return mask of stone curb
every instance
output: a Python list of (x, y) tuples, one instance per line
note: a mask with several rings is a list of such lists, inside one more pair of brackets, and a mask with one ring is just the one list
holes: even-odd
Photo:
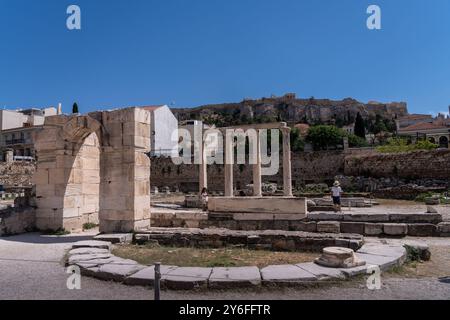
[[(288, 265), (272, 265), (259, 269), (255, 267), (217, 267), (211, 268), (191, 267), (161, 266), (161, 287), (175, 290), (188, 290), (200, 288), (222, 289), (252, 287), (263, 285), (310, 284), (333, 280), (344, 280), (358, 275), (367, 274), (368, 268), (374, 265), (385, 271), (396, 266), (401, 266), (406, 260), (407, 252), (404, 246), (400, 244), (386, 244), (377, 242), (364, 244), (356, 253), (357, 257), (366, 261), (366, 265), (348, 269), (338, 268), (327, 268), (311, 262)], [(67, 264), (79, 266), (83, 275), (94, 277), (100, 279), (121, 282), (128, 285), (154, 286), (154, 266), (147, 266), (141, 265), (134, 261), (117, 257), (111, 254), (111, 243), (103, 241), (81, 241), (74, 244), (68, 254)]]

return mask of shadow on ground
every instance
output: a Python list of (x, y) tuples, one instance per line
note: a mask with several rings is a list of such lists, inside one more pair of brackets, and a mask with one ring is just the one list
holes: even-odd
[(7, 236), (1, 237), (0, 239), (4, 241), (17, 242), (23, 243), (42, 244), (53, 244), (68, 243), (72, 243), (78, 241), (86, 240), (90, 240), (98, 233), (87, 234), (85, 233), (80, 235), (74, 234), (60, 236), (48, 235), (42, 235), (44, 234), (33, 232), (35, 233), (28, 233), (19, 235)]

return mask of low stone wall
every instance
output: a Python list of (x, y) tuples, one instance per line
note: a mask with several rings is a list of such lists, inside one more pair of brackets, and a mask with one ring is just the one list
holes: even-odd
[(356, 234), (323, 234), (304, 232), (296, 232), (277, 230), (255, 231), (242, 231), (223, 229), (192, 229), (182, 228), (164, 229), (153, 228), (149, 232), (141, 232), (135, 235), (135, 242), (140, 243), (154, 242), (164, 246), (172, 246), (210, 248), (217, 248), (229, 246), (242, 246), (251, 249), (261, 249), (281, 251), (321, 251), (323, 248), (333, 246), (349, 248), (356, 250), (362, 246), (363, 242), (363, 237)]
[(343, 233), (358, 234), (368, 236), (381, 236), (402, 237), (406, 236), (425, 237), (446, 237), (450, 236), (450, 222), (442, 222), (442, 216), (439, 214), (424, 213), (418, 214), (345, 214), (323, 212), (313, 212), (308, 214), (307, 218), (301, 221), (295, 220), (272, 220), (265, 217), (258, 218), (254, 216), (252, 220), (239, 219), (235, 218), (233, 214), (227, 216), (223, 215), (219, 217), (210, 216), (208, 220), (199, 221), (200, 228), (225, 228), (233, 230), (280, 230), (325, 233)]
[(0, 236), (5, 236), (24, 233), (29, 232), (35, 230), (35, 222), (36, 218), (35, 213), (35, 209), (31, 207), (26, 207), (24, 208), (8, 208), (0, 211)]

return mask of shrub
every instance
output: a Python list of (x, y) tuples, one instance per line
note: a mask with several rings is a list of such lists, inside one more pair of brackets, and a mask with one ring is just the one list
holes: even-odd
[(396, 153), (413, 151), (420, 150), (433, 150), (439, 146), (427, 140), (421, 140), (414, 144), (408, 144), (407, 140), (403, 138), (390, 138), (387, 144), (377, 148), (378, 151), (384, 153)]
[(367, 147), (368, 145), (366, 139), (360, 137), (354, 134), (347, 134), (349, 145), (351, 147)]
[(99, 225), (92, 223), (84, 223), (83, 226), (83, 230), (89, 230), (97, 227)]

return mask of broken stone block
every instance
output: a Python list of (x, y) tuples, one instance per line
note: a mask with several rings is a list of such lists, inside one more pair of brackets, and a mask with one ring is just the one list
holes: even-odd
[(435, 207), (428, 205), (427, 208), (427, 213), (438, 213), (437, 209)]
[(317, 224), (317, 232), (322, 233), (340, 233), (340, 223), (335, 221), (319, 221)]
[(437, 225), (437, 228), (439, 236), (443, 237), (444, 236), (450, 236), (450, 222), (442, 222)]
[(384, 234), (392, 236), (404, 236), (407, 234), (408, 228), (407, 224), (401, 223), (387, 223), (383, 224), (383, 230)]
[(326, 267), (333, 268), (351, 268), (364, 265), (365, 261), (357, 258), (354, 251), (348, 248), (334, 247), (327, 247), (329, 248), (324, 248), (321, 257), (317, 258), (314, 262), (319, 265)]
[[(405, 247), (409, 253), (409, 258), (415, 260), (420, 259), (418, 260), (429, 261), (431, 257), (431, 252), (429, 249), (429, 247), (425, 242), (421, 241), (409, 240), (407, 240), (403, 242)], [(414, 254), (414, 257), (410, 256)]]

